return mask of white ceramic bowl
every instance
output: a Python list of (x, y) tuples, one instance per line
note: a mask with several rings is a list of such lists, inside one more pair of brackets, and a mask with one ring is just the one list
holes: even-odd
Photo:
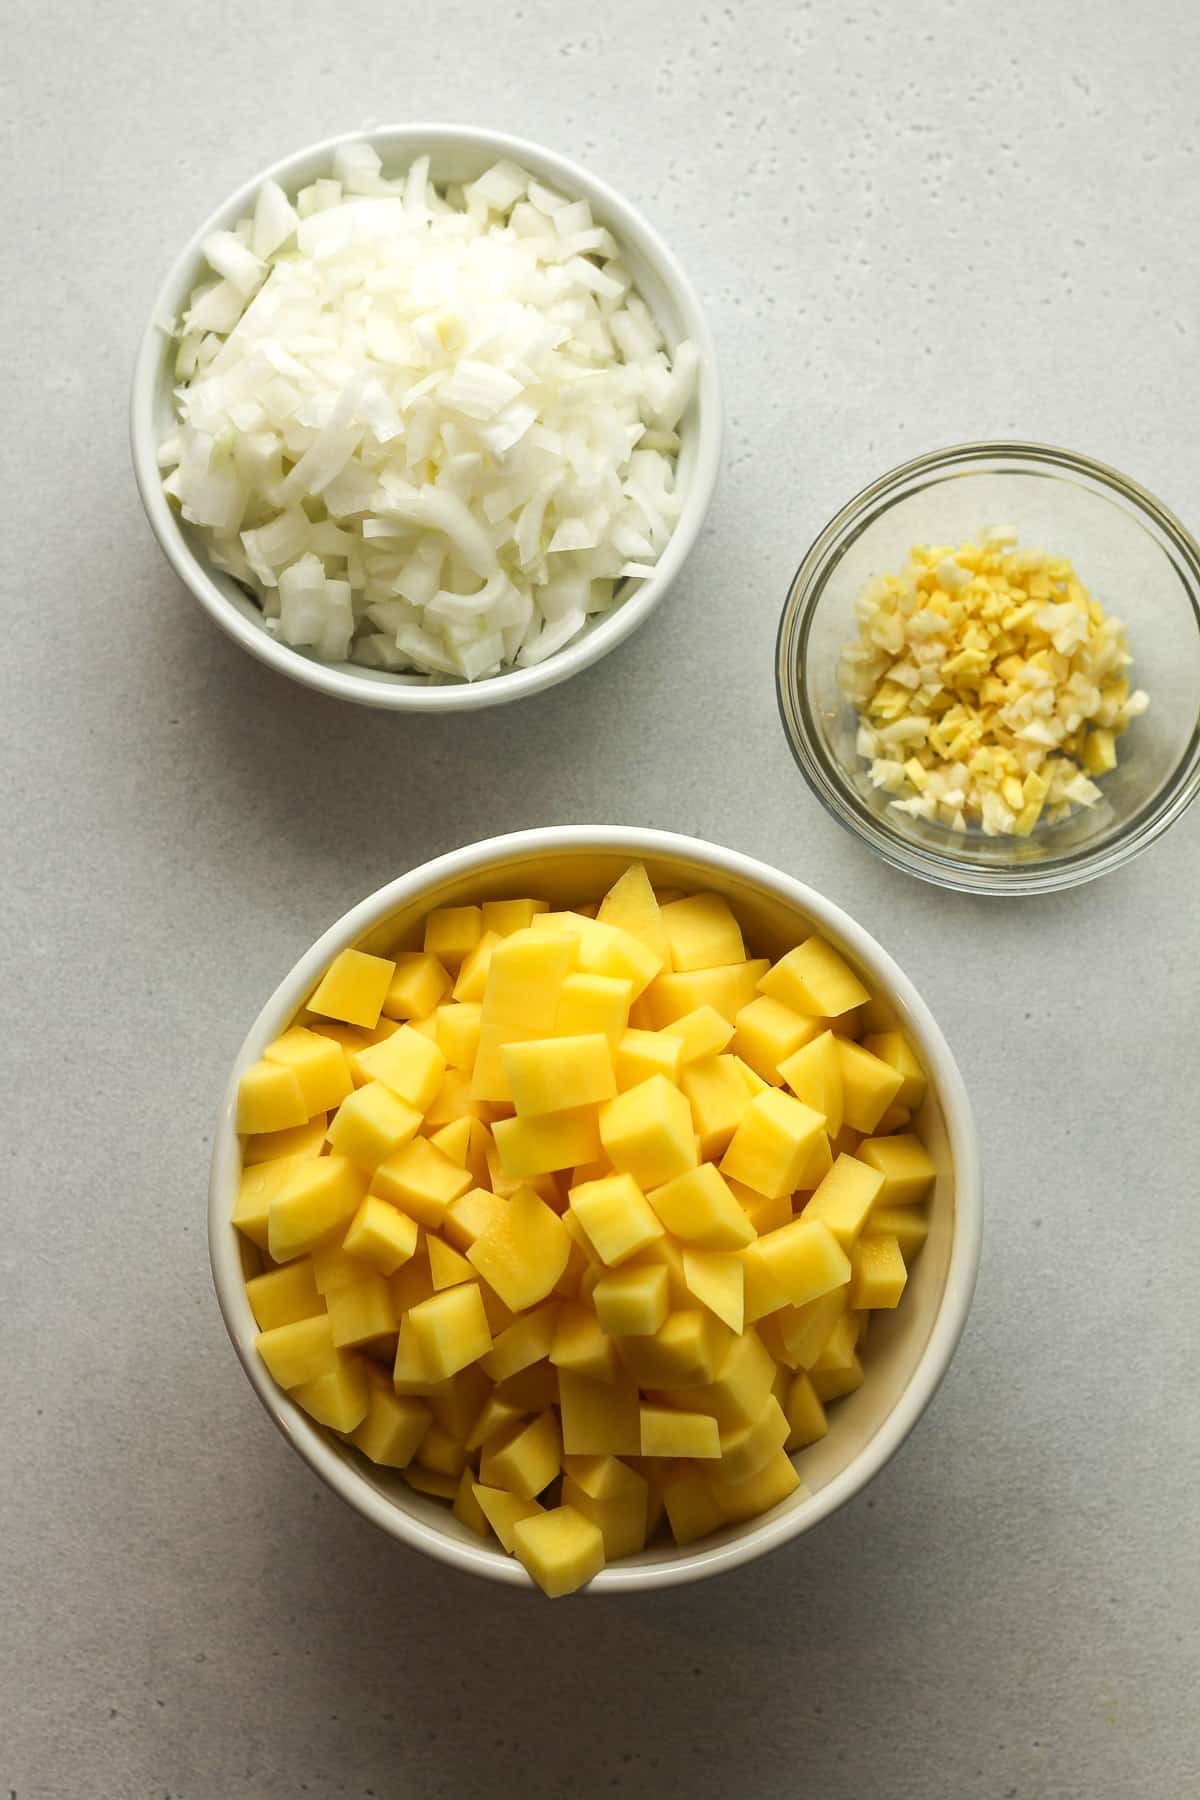
[[(713, 341), (697, 295), (680, 265), (642, 214), (607, 185), (561, 155), (507, 134), (446, 124), (414, 124), (343, 134), (287, 156), (247, 181), (206, 220), (176, 259), (153, 307), (136, 361), (131, 398), (131, 447), (135, 478), (151, 526), (172, 567), (222, 629), (253, 655), (293, 679), (340, 698), (394, 710), (443, 712), (482, 708), (540, 692), (595, 662), (631, 634), (662, 599), (698, 538), (716, 483), (722, 431), (721, 397)], [(671, 348), (683, 338), (692, 339), (701, 354), (697, 394), (680, 424), (679, 480), (687, 491), (681, 518), (650, 579), (625, 584), (625, 591), (612, 611), (595, 617), (574, 641), (540, 665), (469, 684), (323, 662), (276, 639), (264, 629), (259, 608), (234, 580), (209, 564), (202, 537), (184, 524), (163, 493), (156, 448), (174, 427), (173, 345), (162, 323), (178, 317), (204, 270), (199, 245), (215, 229), (231, 227), (250, 210), (260, 182), (271, 176), (290, 194), (329, 170), (335, 148), (347, 141), (368, 141), (382, 157), (386, 173), (401, 170), (420, 154), (430, 154), (432, 177), (439, 182), (471, 180), (500, 157), (511, 158), (569, 196), (587, 199), (598, 223), (609, 226), (621, 245), (625, 261)]]
[(916, 1045), (931, 1082), (920, 1125), (938, 1168), (928, 1243), (914, 1267), (901, 1307), (871, 1324), (865, 1385), (831, 1408), (829, 1435), (796, 1459), (809, 1495), (795, 1495), (768, 1514), (680, 1549), (656, 1547), (604, 1568), (587, 1590), (594, 1593), (626, 1593), (702, 1579), (747, 1562), (807, 1530), (851, 1498), (878, 1472), (915, 1425), (945, 1373), (965, 1323), (975, 1283), (981, 1241), (982, 1189), (977, 1137), (962, 1077), (941, 1032), (910, 982), (875, 940), (835, 905), (788, 876), (734, 852), (705, 842), (651, 830), (599, 827), (567, 827), (525, 832), (480, 842), (426, 864), (381, 889), (347, 913), (297, 963), (259, 1014), (234, 1063), (215, 1137), (210, 1189), (209, 1242), (216, 1292), (230, 1337), (251, 1383), (271, 1417), (317, 1474), (359, 1512), (404, 1542), (461, 1569), (519, 1586), (531, 1585), (521, 1565), (461, 1527), (444, 1505), (411, 1491), (397, 1473), (376, 1468), (312, 1421), (272, 1382), (254, 1349), (256, 1327), (244, 1290), (238, 1238), (230, 1219), (242, 1161), (234, 1117), (239, 1074), (293, 1018), (336, 953), (350, 944), (381, 953), (419, 945), (422, 916), (433, 906), (534, 893), (560, 906), (599, 895), (635, 857), (644, 860), (655, 882), (720, 891), (731, 901), (756, 952), (775, 955), (814, 926), (836, 943)]

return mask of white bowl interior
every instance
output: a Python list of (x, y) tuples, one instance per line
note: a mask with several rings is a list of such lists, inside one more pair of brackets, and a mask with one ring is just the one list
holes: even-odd
[(716, 889), (734, 906), (753, 953), (777, 956), (814, 927), (836, 942), (917, 1047), (932, 1080), (918, 1126), (938, 1167), (927, 1243), (914, 1266), (901, 1307), (873, 1319), (866, 1345), (867, 1378), (860, 1390), (831, 1407), (829, 1435), (795, 1459), (808, 1495), (796, 1494), (767, 1516), (730, 1528), (684, 1550), (654, 1548), (605, 1568), (590, 1591), (626, 1590), (700, 1578), (756, 1555), (815, 1523), (856, 1491), (897, 1447), (933, 1393), (954, 1348), (969, 1304), (978, 1259), (981, 1199), (974, 1129), (961, 1078), (939, 1030), (908, 982), (869, 936), (830, 903), (774, 871), (712, 846), (659, 833), (567, 831), (518, 834), (441, 859), (373, 896), (326, 934), (275, 993), (248, 1036), (233, 1071), (215, 1143), (210, 1208), (210, 1242), (218, 1296), (239, 1357), (265, 1405), (304, 1457), (350, 1502), (387, 1529), (434, 1554), (495, 1578), (526, 1584), (525, 1572), (502, 1552), (485, 1547), (439, 1503), (412, 1492), (399, 1475), (373, 1467), (353, 1449), (318, 1428), (269, 1380), (254, 1350), (255, 1324), (245, 1295), (238, 1237), (229, 1220), (241, 1162), (234, 1118), (237, 1076), (300, 1010), (331, 956), (350, 942), (379, 954), (420, 946), (422, 917), (432, 906), (534, 894), (558, 906), (598, 897), (634, 856), (643, 858), (655, 883)]
[[(413, 125), (351, 134), (314, 145), (261, 172), (229, 198), (195, 234), (172, 269), (158, 299), (135, 373), (131, 420), (135, 472), (150, 521), (171, 562), (208, 608), (246, 647), (292, 676), (369, 703), (434, 709), (495, 704), (547, 686), (595, 660), (627, 635), (665, 592), (698, 535), (715, 483), (721, 430), (719, 386), (712, 340), (698, 300), (680, 266), (640, 213), (605, 184), (547, 149), (502, 134), (438, 125)], [(158, 444), (175, 428), (174, 342), (161, 327), (181, 314), (195, 285), (209, 273), (199, 246), (213, 229), (230, 228), (251, 209), (259, 185), (269, 174), (290, 194), (330, 171), (334, 148), (343, 141), (368, 141), (380, 153), (387, 176), (399, 173), (419, 155), (429, 153), (433, 180), (443, 183), (472, 180), (500, 157), (511, 157), (560, 190), (589, 201), (595, 218), (617, 236), (627, 265), (672, 350), (686, 336), (702, 350), (697, 393), (679, 425), (678, 480), (687, 493), (683, 513), (651, 579), (625, 583), (612, 610), (591, 618), (577, 639), (538, 668), (509, 671), (477, 684), (370, 669), (349, 663), (329, 664), (269, 636), (255, 601), (231, 577), (209, 564), (203, 533), (185, 524), (163, 494), (155, 457)]]

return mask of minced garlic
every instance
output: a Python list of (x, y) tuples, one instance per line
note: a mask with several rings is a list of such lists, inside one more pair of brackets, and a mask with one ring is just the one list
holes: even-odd
[(964, 832), (973, 823), (988, 835), (1029, 835), (1040, 818), (1052, 823), (1102, 798), (1093, 779), (1116, 767), (1115, 739), (1149, 704), (1145, 692), (1131, 692), (1124, 672), (1131, 663), (1122, 624), (1089, 595), (1066, 558), (1018, 548), (1014, 530), (993, 527), (978, 544), (914, 548), (903, 572), (873, 578), (858, 601), (859, 635), (843, 652), (838, 679), (860, 714), (857, 753), (870, 762), (870, 782), (894, 795), (893, 808)]

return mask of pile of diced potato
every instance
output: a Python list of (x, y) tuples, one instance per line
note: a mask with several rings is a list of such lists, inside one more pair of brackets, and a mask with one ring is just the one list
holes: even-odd
[(350, 948), (338, 954), (297, 1022), (242, 1074), (237, 1108), (245, 1160), (233, 1219), (247, 1243), (247, 1291), (268, 1372), (314, 1418), (423, 1493), (444, 1498), (466, 1530), (497, 1539), (551, 1596), (577, 1590), (610, 1559), (640, 1552), (664, 1525), (679, 1546), (777, 1505), (800, 1486), (791, 1455), (827, 1432), (825, 1406), (862, 1384), (862, 1341), (872, 1310), (897, 1306), (924, 1236), (934, 1165), (910, 1125), (927, 1085), (919, 1061), (840, 954), (812, 936), (774, 962), (748, 957), (737, 918), (720, 895), (658, 892), (635, 863), (597, 905), (553, 913), (543, 901), (516, 899), (434, 909), (425, 920), (424, 948), (387, 959)]

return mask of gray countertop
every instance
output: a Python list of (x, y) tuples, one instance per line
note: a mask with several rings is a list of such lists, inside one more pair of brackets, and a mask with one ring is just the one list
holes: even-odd
[[(1200, 523), (1196, 292), (1200, 291), (1200, 32), (1191, 0), (892, 5), (460, 4), (432, 8), (14, 4), (6, 14), (6, 230), (0, 467), (8, 503), (3, 603), (17, 642), (4, 667), (4, 1054), (10, 1123), (0, 1259), (0, 1793), (21, 1800), (290, 1800), (291, 1796), (821, 1795), (823, 1800), (1178, 1800), (1196, 1781), (1200, 1621), (1196, 1031), (1200, 814), (1100, 886), (1012, 905), (945, 896), (888, 871), (828, 820), (795, 774), (775, 715), (770, 656), (782, 592), (808, 538), (858, 485), (914, 452), (963, 438), (1020, 434), (1081, 448), (1124, 469)], [(689, 1591), (555, 1606), (447, 1572), (385, 1540), (323, 1490), (264, 1420), (225, 1338), (208, 1279), (203, 1204), (213, 1113), (231, 1056), (262, 999), (310, 941), (354, 900), (425, 857), (502, 829), (577, 821), (651, 823), (720, 840), (791, 870), (854, 912), (916, 979), (959, 1055), (979, 1113), (989, 1190), (979, 1296), (949, 1379), (911, 1441), (871, 1489), (818, 1531), (753, 1568)], [(703, 539), (671, 598), (637, 638), (580, 679), (532, 702), (460, 720), (396, 719), (323, 701), (267, 673), (220, 636), (168, 571), (143, 522), (128, 467), (124, 420), (130, 361), (156, 286), (184, 236), (236, 183), (286, 149), (350, 126), (417, 116), (497, 123), (573, 154), (642, 202), (697, 280), (720, 346), (730, 419), (722, 481)]]

